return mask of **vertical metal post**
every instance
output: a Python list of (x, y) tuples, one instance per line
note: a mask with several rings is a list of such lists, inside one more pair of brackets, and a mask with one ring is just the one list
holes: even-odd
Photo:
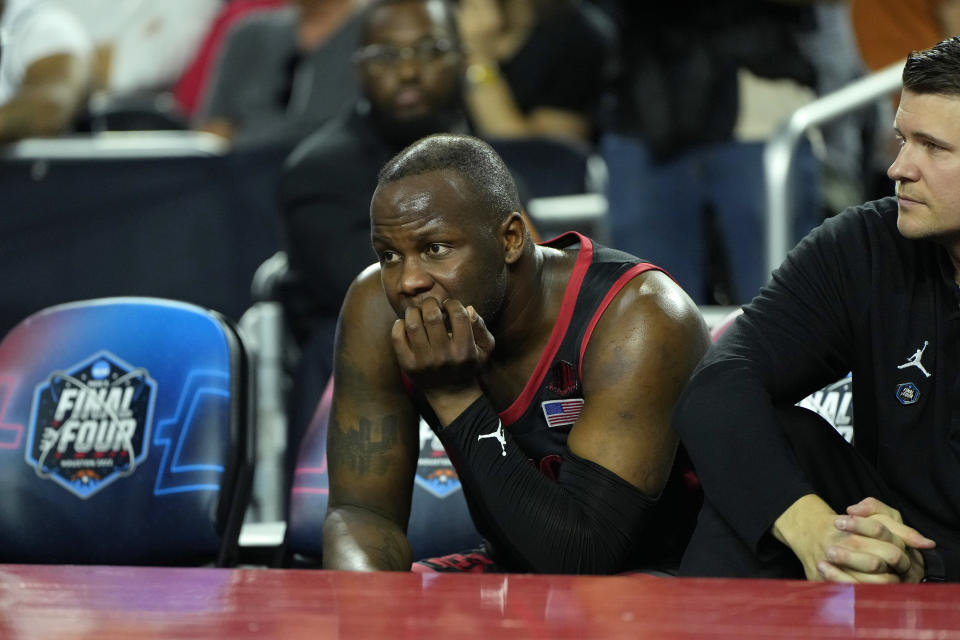
[(835, 119), (876, 100), (886, 96), (900, 88), (904, 60), (854, 82), (839, 90), (826, 95), (796, 110), (781, 129), (767, 144), (764, 150), (764, 166), (766, 185), (767, 219), (766, 234), (766, 262), (768, 274), (778, 267), (793, 244), (792, 227), (791, 195), (789, 182), (794, 154), (799, 141), (809, 128)]

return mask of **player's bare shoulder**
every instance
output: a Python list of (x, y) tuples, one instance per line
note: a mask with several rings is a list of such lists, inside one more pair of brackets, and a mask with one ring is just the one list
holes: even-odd
[(628, 326), (673, 325), (679, 330), (685, 327), (707, 330), (697, 306), (681, 287), (669, 275), (658, 269), (650, 269), (635, 276), (617, 293), (604, 313), (604, 317), (620, 325), (621, 321)]
[(362, 270), (351, 284), (344, 299), (341, 315), (348, 316), (351, 320), (362, 321), (363, 316), (372, 319), (381, 319), (389, 327), (397, 317), (390, 306), (381, 282), (379, 264), (375, 263)]
[(341, 309), (338, 330), (338, 349), (384, 350), (389, 345), (389, 337), (390, 329), (397, 318), (384, 293), (380, 277), (380, 266), (374, 263), (362, 271), (355, 279), (348, 290)]
[(702, 329), (706, 336), (706, 327), (699, 309), (686, 292), (666, 273), (657, 269), (651, 269), (640, 274), (624, 287), (624, 293), (629, 300), (632, 295), (635, 311), (642, 314), (644, 321), (674, 323), (678, 328), (687, 327), (697, 330)]
[(709, 334), (705, 323), (696, 305), (677, 283), (661, 270), (652, 269), (641, 273), (632, 279), (616, 294), (598, 322), (587, 350), (585, 365), (589, 364), (591, 353), (617, 351), (623, 357), (649, 356), (652, 348), (661, 353), (672, 353), (670, 359), (683, 362), (683, 369), (696, 363), (709, 346)]

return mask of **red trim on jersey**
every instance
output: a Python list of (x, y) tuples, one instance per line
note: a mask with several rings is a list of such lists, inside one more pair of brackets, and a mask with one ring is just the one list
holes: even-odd
[(508, 427), (522, 416), (539, 389), (560, 346), (568, 329), (585, 275), (592, 262), (594, 250), (592, 242), (586, 237), (576, 232), (570, 232), (579, 239), (580, 249), (563, 297), (560, 310), (554, 328), (535, 369), (520, 394), (512, 404), (499, 414), (504, 427)]
[(400, 374), (401, 383), (405, 391), (409, 396), (413, 397), (415, 390), (415, 386), (411, 380), (407, 376), (401, 369)]
[(581, 343), (578, 364), (578, 375), (582, 381), (582, 375), (583, 357), (593, 331), (600, 318), (613, 299), (631, 279), (642, 273), (653, 270), (660, 270), (658, 267), (650, 263), (638, 263), (632, 267), (617, 279), (598, 306), (588, 326)]

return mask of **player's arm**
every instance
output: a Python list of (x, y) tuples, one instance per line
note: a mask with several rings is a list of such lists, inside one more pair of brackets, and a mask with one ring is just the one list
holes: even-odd
[(583, 359), (584, 411), (570, 434), (568, 445), (572, 453), (596, 463), (625, 480), (648, 496), (657, 496), (664, 486), (672, 466), (678, 438), (671, 426), (672, 410), (692, 371), (709, 346), (709, 336), (699, 312), (686, 294), (663, 272), (651, 271), (636, 278), (615, 297), (597, 325)]
[(12, 99), (0, 107), (0, 141), (11, 141), (29, 137), (54, 136), (63, 132), (69, 125), (87, 96), (89, 78), (89, 67), (83, 57), (67, 53), (60, 53), (38, 59), (27, 67), (20, 89)]
[(400, 382), (399, 371), (390, 342), (390, 328), (396, 318), (383, 293), (377, 268), (373, 267), (365, 271), (349, 290), (341, 313), (335, 351), (335, 383), (327, 445), (330, 485), (330, 499), (324, 526), (324, 568), (355, 570), (408, 570), (411, 563), (411, 550), (405, 536), (418, 451), (417, 415)]
[[(461, 472), (460, 476), (487, 521), (495, 522), (497, 530), (489, 533), (500, 554), (522, 569), (540, 572), (575, 573), (608, 573), (623, 570), (626, 557), (636, 551), (637, 539), (669, 475), (678, 443), (670, 425), (672, 405), (709, 342), (701, 316), (689, 298), (665, 274), (654, 272), (638, 276), (617, 294), (598, 322), (583, 359), (584, 410), (568, 437), (569, 450), (554, 482), (530, 464), (507, 430), (499, 429), (499, 418), (484, 396), (477, 399), (438, 434)], [(488, 436), (499, 431), (504, 444)]]

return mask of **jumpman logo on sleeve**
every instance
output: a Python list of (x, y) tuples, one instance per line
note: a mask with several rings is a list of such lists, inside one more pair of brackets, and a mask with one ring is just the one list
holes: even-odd
[(488, 438), (494, 438), (499, 442), (502, 451), (501, 455), (506, 457), (506, 441), (502, 423), (498, 419), (498, 427), (493, 433), (478, 435), (478, 442), (483, 439)]
[(913, 366), (917, 367), (928, 379), (932, 375), (926, 370), (921, 361), (924, 352), (928, 345), (928, 341), (925, 340), (922, 347), (919, 349), (902, 364), (897, 367), (899, 369), (904, 369)]

